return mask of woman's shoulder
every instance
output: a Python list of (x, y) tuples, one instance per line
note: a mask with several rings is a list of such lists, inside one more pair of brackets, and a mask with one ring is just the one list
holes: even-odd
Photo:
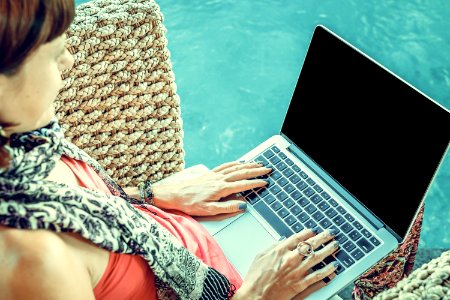
[[(32, 292), (39, 292), (42, 296), (47, 295), (49, 299), (53, 298), (52, 294), (69, 284), (73, 278), (80, 277), (81, 281), (89, 282), (89, 276), (81, 264), (77, 263), (73, 258), (66, 243), (55, 233), (47, 230), (23, 230), (0, 227), (0, 268), (2, 271), (2, 276), (0, 276), (0, 291), (8, 295), (5, 299), (21, 299), (21, 295)], [(60, 288), (55, 289), (54, 285), (59, 283)]]

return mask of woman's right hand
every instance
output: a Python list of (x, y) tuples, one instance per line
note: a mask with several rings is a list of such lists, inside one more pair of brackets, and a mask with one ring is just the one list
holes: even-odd
[(250, 268), (241, 287), (236, 293), (233, 299), (275, 299), (279, 300), (296, 298), (297, 299), (302, 299), (312, 292), (319, 288), (323, 283), (322, 279), (333, 274), (336, 269), (335, 264), (330, 264), (321, 269), (311, 273), (310, 269), (328, 256), (337, 251), (339, 246), (337, 241), (331, 242), (321, 249), (308, 256), (301, 255), (296, 246), (302, 241), (307, 242), (315, 249), (321, 245), (331, 240), (333, 236), (328, 230), (316, 235), (313, 231), (308, 229), (293, 235), (287, 239), (280, 242), (275, 246), (257, 255)]

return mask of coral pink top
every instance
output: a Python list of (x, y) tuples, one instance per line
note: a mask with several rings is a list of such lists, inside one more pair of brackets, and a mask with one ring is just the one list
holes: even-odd
[[(135, 206), (163, 226), (177, 238), (188, 250), (199, 258), (206, 264), (224, 274), (237, 289), (242, 285), (242, 278), (225, 256), (219, 246), (208, 232), (196, 221), (192, 217), (177, 211), (164, 211), (156, 207), (152, 206), (147, 209)], [(111, 252), (105, 272), (94, 289), (95, 298), (103, 300), (130, 299), (156, 299), (155, 276), (145, 260), (139, 256)], [(92, 168), (83, 162), (62, 156), (61, 160), (69, 167), (77, 178), (81, 186), (89, 189), (102, 191), (106, 193), (111, 194), (105, 183)]]

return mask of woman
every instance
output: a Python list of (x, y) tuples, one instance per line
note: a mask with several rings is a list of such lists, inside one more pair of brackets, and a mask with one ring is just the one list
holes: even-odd
[[(3, 299), (148, 299), (179, 297), (185, 299), (254, 299), (282, 299), (301, 298), (322, 285), (322, 279), (333, 274), (336, 266), (332, 264), (310, 274), (308, 270), (338, 249), (337, 242), (332, 241), (332, 232), (303, 231), (283, 241), (257, 256), (244, 281), (208, 233), (188, 215), (211, 215), (244, 211), (247, 204), (240, 200), (220, 200), (245, 190), (267, 185), (263, 179), (251, 179), (271, 172), (261, 164), (232, 162), (222, 165), (195, 179), (178, 184), (163, 184), (128, 189), (127, 193), (111, 180), (103, 169), (85, 153), (64, 139), (54, 115), (53, 102), (61, 85), (61, 72), (72, 67), (73, 59), (65, 47), (65, 31), (71, 23), (74, 13), (74, 0), (1, 0), (0, 7), (0, 268), (0, 293)], [(325, 247), (310, 255), (316, 248), (326, 243)]]

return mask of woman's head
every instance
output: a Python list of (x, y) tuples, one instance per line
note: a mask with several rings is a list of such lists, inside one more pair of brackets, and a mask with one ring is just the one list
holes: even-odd
[[(7, 137), (16, 132), (24, 132), (39, 128), (47, 124), (54, 115), (53, 103), (61, 86), (61, 72), (71, 67), (74, 59), (66, 49), (64, 32), (68, 29), (74, 17), (74, 0), (0, 0), (0, 124), (3, 128), (3, 134)], [(0, 166), (4, 164), (1, 159), (5, 157), (0, 143)]]

